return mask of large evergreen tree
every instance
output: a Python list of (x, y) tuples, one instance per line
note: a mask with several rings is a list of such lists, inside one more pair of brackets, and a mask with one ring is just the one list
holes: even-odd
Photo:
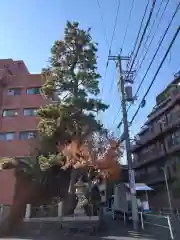
[(45, 97), (52, 100), (56, 97), (56, 102), (47, 105), (41, 108), (39, 112), (41, 119), (39, 126), (41, 136), (52, 138), (57, 142), (63, 143), (70, 140), (76, 139), (81, 140), (85, 139), (88, 135), (101, 130), (102, 126), (100, 122), (95, 119), (95, 114), (101, 111), (105, 111), (109, 107), (96, 97), (99, 95), (99, 80), (100, 76), (97, 72), (97, 58), (96, 54), (97, 50), (97, 44), (92, 39), (90, 33), (90, 28), (86, 31), (79, 28), (79, 24), (76, 22), (70, 23), (68, 21), (64, 31), (64, 39), (55, 41), (55, 42), (51, 49), (51, 56), (49, 60), (49, 66), (43, 70), (43, 73), (45, 80), (42, 91)]
[[(46, 151), (39, 157), (40, 165), (45, 168), (49, 167), (55, 163), (59, 162), (60, 166), (64, 160), (64, 158), (59, 152), (58, 146), (74, 141), (78, 142), (79, 146), (96, 132), (100, 132), (103, 130), (103, 126), (95, 117), (99, 111), (104, 111), (109, 107), (98, 98), (99, 91), (99, 82), (100, 76), (97, 72), (97, 44), (92, 39), (90, 33), (90, 29), (84, 30), (79, 28), (79, 23), (75, 22), (71, 23), (67, 22), (64, 32), (64, 39), (55, 41), (51, 49), (51, 56), (49, 60), (49, 66), (43, 69), (44, 84), (42, 90), (42, 92), (45, 97), (53, 102), (42, 107), (39, 111), (39, 115), (41, 119), (39, 124), (39, 128), (41, 139), (51, 142), (51, 148), (54, 151)], [(73, 170), (69, 187), (69, 198), (66, 198), (66, 205), (73, 206), (74, 192), (73, 187), (79, 173), (75, 170)], [(76, 157), (74, 154), (72, 158)]]
[[(40, 117), (39, 130), (40, 136), (35, 155), (30, 159), (17, 162), (13, 161), (5, 164), (3, 168), (16, 168), (17, 175), (17, 179), (20, 179), (20, 173), (24, 172), (23, 176), (29, 176), (28, 180), (29, 187), (36, 192), (30, 192), (23, 196), (19, 195), (18, 201), (22, 203), (17, 210), (16, 204), (12, 206), (10, 217), (12, 224), (16, 224), (22, 210), (22, 204), (24, 209), (31, 195), (37, 193), (37, 189), (43, 188), (45, 193), (50, 190), (57, 188), (54, 182), (58, 183), (59, 190), (58, 194), (66, 198), (66, 189), (71, 181), (71, 169), (63, 170), (59, 170), (66, 159), (58, 149), (58, 144), (64, 144), (71, 141), (78, 141), (82, 142), (88, 139), (93, 139), (94, 133), (99, 133), (103, 128), (102, 124), (95, 117), (99, 111), (104, 111), (109, 107), (97, 97), (99, 93), (99, 82), (100, 76), (97, 72), (97, 44), (92, 39), (90, 33), (90, 29), (86, 30), (80, 30), (78, 22), (67, 22), (64, 32), (64, 39), (55, 41), (51, 50), (51, 56), (49, 60), (49, 66), (42, 71), (43, 75), (44, 84), (42, 89), (42, 93), (46, 98), (50, 100), (50, 103), (42, 107), (38, 113)], [(61, 176), (60, 180), (54, 181), (53, 175), (58, 168)], [(66, 201), (66, 204), (73, 208), (72, 201)], [(57, 169), (49, 168), (53, 165), (58, 165)], [(39, 186), (36, 190), (32, 180)], [(47, 171), (42, 171), (39, 166), (39, 164)], [(94, 141), (89, 142), (94, 144)]]

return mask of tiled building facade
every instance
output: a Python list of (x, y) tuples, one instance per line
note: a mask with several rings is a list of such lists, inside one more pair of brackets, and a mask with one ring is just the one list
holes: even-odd
[(40, 106), (43, 105), (45, 100), (41, 97), (40, 91), (42, 84), (42, 79), (40, 74), (30, 74), (25, 65), (23, 61), (14, 61), (10, 59), (8, 60), (0, 60), (0, 158), (7, 157), (15, 157), (19, 158), (31, 155), (30, 154), (31, 148), (31, 144), (36, 135), (37, 127), (39, 120), (37, 116), (37, 111)]
[[(6, 59), (4, 60), (0, 60), (0, 162), (5, 158), (22, 158), (30, 156), (36, 144), (37, 127), (39, 120), (37, 115), (37, 111), (39, 107), (46, 103), (41, 94), (40, 95), (40, 90), (43, 83), (43, 80), (40, 74), (30, 74), (26, 66), (23, 61), (14, 61), (11, 59)], [(0, 171), (0, 204), (4, 203), (9, 204), (12, 202), (13, 193), (12, 192), (13, 185), (15, 180), (13, 176), (12, 171)], [(10, 186), (8, 185), (7, 180), (9, 181)]]
[[(148, 116), (148, 120), (147, 121), (142, 128), (141, 132), (136, 136), (135, 144), (132, 145), (132, 149), (134, 156), (134, 167), (136, 170), (136, 181), (144, 182), (152, 186), (156, 189), (157, 186), (164, 184), (165, 178), (163, 168), (167, 175), (168, 181), (171, 187), (171, 184), (178, 174), (180, 174), (178, 167), (180, 163), (180, 95), (180, 73), (177, 73), (174, 79), (161, 94), (158, 95), (156, 99), (156, 105), (153, 110)], [(167, 206), (167, 195), (164, 200), (159, 197), (159, 204), (157, 199), (157, 191), (156, 196), (154, 201), (162, 206), (162, 201), (165, 200), (166, 202), (166, 208)], [(174, 199), (174, 204), (180, 206), (180, 200), (177, 204), (177, 199)], [(160, 196), (163, 196), (162, 192)]]

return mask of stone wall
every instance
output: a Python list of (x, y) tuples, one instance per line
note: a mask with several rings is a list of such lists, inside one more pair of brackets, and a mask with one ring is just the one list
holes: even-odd
[(9, 216), (11, 205), (2, 205), (0, 209), (0, 224)]
[(15, 186), (16, 178), (15, 180), (14, 170), (10, 169), (12, 170), (0, 170), (0, 204), (11, 205), (12, 205), (13, 201)]

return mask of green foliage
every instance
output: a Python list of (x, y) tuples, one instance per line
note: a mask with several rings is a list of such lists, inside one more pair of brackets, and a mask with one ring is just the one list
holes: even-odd
[(17, 170), (23, 172), (27, 174), (25, 175), (29, 175), (28, 176), (36, 179), (40, 174), (41, 170), (40, 171), (40, 166), (37, 159), (32, 157), (28, 157), (21, 159), (18, 161)]
[[(14, 166), (18, 172), (23, 172), (33, 179), (39, 182), (44, 181), (46, 170), (52, 166), (57, 164), (60, 168), (64, 164), (65, 158), (57, 149), (57, 143), (64, 143), (67, 141), (75, 139), (83, 139), (95, 132), (100, 132), (103, 128), (102, 124), (95, 119), (95, 114), (100, 111), (104, 111), (109, 107), (99, 99), (97, 97), (100, 91), (99, 88), (99, 80), (100, 76), (97, 72), (97, 59), (96, 55), (97, 51), (97, 44), (93, 42), (90, 33), (90, 28), (86, 31), (79, 28), (79, 24), (76, 22), (70, 23), (68, 21), (64, 31), (64, 39), (55, 41), (51, 50), (51, 56), (49, 60), (49, 66), (41, 71), (44, 77), (44, 84), (42, 88), (42, 92), (45, 97), (53, 101), (39, 109), (38, 114), (41, 119), (39, 125), (40, 138), (38, 139), (37, 148), (38, 146), (37, 153), (33, 156), (27, 159), (23, 159), (16, 164), (12, 163), (10, 167)], [(55, 99), (58, 94), (59, 98)]]
[(41, 108), (38, 113), (41, 118), (39, 129), (42, 136), (56, 139), (57, 142), (62, 142), (76, 138), (83, 138), (95, 131), (102, 129), (102, 124), (95, 119), (95, 113), (106, 110), (109, 107), (96, 97), (100, 93), (98, 85), (100, 76), (97, 72), (97, 59), (96, 61), (97, 44), (93, 42), (90, 33), (90, 28), (86, 31), (79, 28), (79, 24), (76, 22), (70, 23), (68, 21), (64, 31), (64, 39), (55, 41), (54, 45), (52, 46), (50, 59), (48, 67), (42, 70), (45, 77), (45, 82), (42, 91), (45, 97), (52, 99), (54, 99), (55, 94), (60, 96), (58, 100), (52, 104), (48, 105)]
[(17, 169), (17, 172), (24, 172), (33, 179), (38, 181), (43, 181), (46, 170), (52, 166), (57, 165), (60, 167), (65, 163), (65, 157), (57, 150), (57, 143), (62, 143), (77, 138), (86, 138), (86, 136), (95, 132), (102, 130), (102, 125), (95, 117), (95, 113), (106, 110), (108, 106), (101, 102), (102, 101), (96, 98), (99, 93), (98, 81), (100, 76), (97, 72), (97, 62), (96, 60), (97, 44), (92, 41), (90, 33), (90, 28), (86, 31), (79, 29), (79, 24), (75, 22), (73, 23), (67, 22), (64, 32), (64, 39), (56, 41), (52, 47), (51, 54), (48, 67), (42, 70), (45, 81), (42, 90), (43, 95), (50, 100), (54, 100), (54, 95), (59, 95), (60, 98), (40, 108), (38, 114), (41, 119), (39, 125), (40, 135), (37, 144), (37, 151), (35, 155), (27, 159), (23, 159), (13, 166)]
[(2, 164), (2, 168), (5, 169), (15, 169), (16, 174), (24, 174), (31, 179), (37, 181), (37, 182), (41, 182), (42, 178), (42, 171), (41, 171), (39, 163), (37, 158), (31, 157), (24, 157), (26, 158), (18, 159), (9, 159)]
[(57, 154), (49, 154), (47, 157), (43, 155), (41, 155), (38, 157), (39, 161), (40, 168), (43, 172), (44, 171), (48, 169), (52, 166), (56, 165), (60, 167), (64, 164), (65, 160), (65, 158), (63, 154), (61, 153)]

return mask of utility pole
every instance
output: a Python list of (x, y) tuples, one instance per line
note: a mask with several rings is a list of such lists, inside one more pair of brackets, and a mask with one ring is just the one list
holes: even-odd
[(122, 60), (129, 60), (129, 57), (123, 57), (119, 55), (117, 56), (109, 56), (109, 60), (114, 60), (118, 69), (119, 73), (119, 76), (118, 87), (121, 94), (121, 101), (122, 113), (123, 117), (122, 120), (124, 128), (123, 137), (125, 141), (126, 150), (128, 166), (129, 180), (129, 184), (131, 196), (132, 210), (132, 214), (133, 226), (134, 230), (138, 230), (138, 224), (139, 220), (138, 215), (137, 201), (136, 196), (135, 177), (132, 161), (131, 147), (130, 143), (129, 130), (126, 105), (127, 101), (132, 101), (133, 101), (133, 98), (130, 100), (128, 96), (128, 94), (125, 90), (125, 83), (132, 83), (131, 77), (130, 78), (125, 80), (124, 78), (124, 74), (131, 76), (134, 72), (123, 71), (122, 68)]

